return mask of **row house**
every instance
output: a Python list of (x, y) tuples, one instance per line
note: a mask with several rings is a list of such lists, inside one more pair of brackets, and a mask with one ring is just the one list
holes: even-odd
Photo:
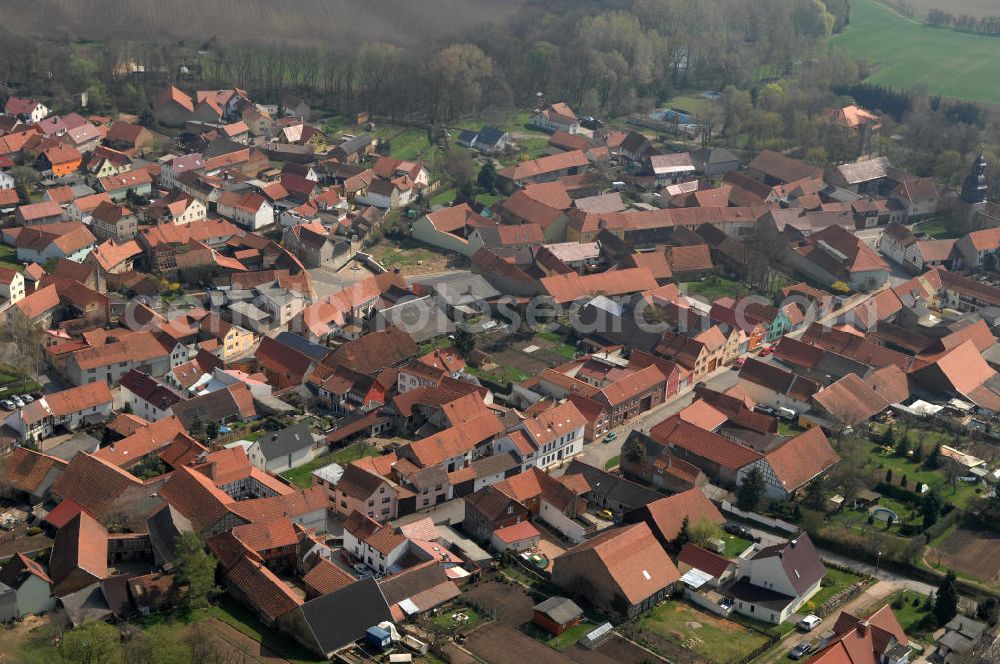
[(80, 386), (98, 382), (113, 384), (118, 382), (125, 374), (134, 369), (138, 369), (152, 376), (163, 376), (173, 367), (187, 361), (187, 348), (178, 342), (161, 341), (153, 332), (133, 332), (115, 341), (109, 340), (105, 344), (82, 349), (72, 353), (66, 362), (66, 378), (74, 385)]
[(646, 412), (662, 403), (666, 396), (666, 387), (667, 379), (656, 365), (652, 365), (636, 371), (625, 377), (600, 389), (593, 399), (607, 408), (610, 414), (608, 428), (613, 428), (621, 425), (642, 413)]
[(93, 234), (100, 240), (113, 240), (120, 244), (130, 241), (135, 237), (138, 231), (138, 219), (135, 213), (127, 207), (107, 202), (101, 202), (91, 213), (91, 222), (90, 227)]
[(37, 443), (53, 434), (55, 428), (61, 426), (73, 431), (86, 422), (104, 420), (110, 416), (112, 408), (112, 396), (107, 384), (101, 383), (96, 385), (77, 387), (44, 396), (11, 413), (4, 423), (18, 433), (22, 442)]
[(336, 513), (345, 517), (357, 512), (381, 522), (392, 520), (403, 514), (413, 511), (414, 495), (386, 476), (391, 472), (391, 464), (397, 460), (394, 453), (373, 459), (347, 464), (344, 468), (343, 475), (329, 491), (331, 506)]

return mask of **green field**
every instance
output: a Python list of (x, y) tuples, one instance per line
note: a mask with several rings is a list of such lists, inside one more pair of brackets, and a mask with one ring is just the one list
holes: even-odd
[(968, 34), (928, 27), (900, 16), (874, 0), (853, 0), (850, 24), (846, 30), (832, 39), (833, 44), (847, 49), (852, 55), (869, 57), (878, 70), (865, 82), (899, 88), (922, 84), (933, 94), (984, 102), (1000, 104), (1000, 85), (995, 74), (996, 63), (1000, 57), (1000, 38)]

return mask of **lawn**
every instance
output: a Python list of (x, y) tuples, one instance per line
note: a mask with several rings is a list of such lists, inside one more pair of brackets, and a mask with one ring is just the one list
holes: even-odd
[(839, 592), (856, 583), (862, 581), (862, 577), (852, 573), (828, 567), (824, 576), (820, 590), (806, 603), (804, 610), (813, 611)]
[(704, 280), (681, 283), (682, 291), (691, 296), (699, 296), (711, 302), (721, 297), (736, 297), (751, 292), (749, 288), (738, 282), (719, 276), (710, 276)]
[(555, 345), (547, 348), (550, 350), (568, 359), (572, 359), (576, 356), (577, 350), (575, 346), (565, 343), (564, 339), (560, 335), (550, 332), (539, 332), (535, 337)]
[(453, 341), (447, 337), (443, 337), (434, 341), (423, 344), (418, 347), (418, 354), (422, 356), (427, 354), (433, 351), (448, 347), (453, 345)]
[(914, 233), (924, 233), (935, 239), (947, 239), (957, 236), (948, 229), (942, 221), (938, 220), (929, 220), (924, 222), (919, 222), (913, 226)]
[[(952, 503), (959, 507), (965, 508), (980, 495), (976, 493), (976, 486), (959, 481), (953, 486), (949, 484), (946, 474), (940, 469), (928, 469), (923, 466), (923, 461), (915, 462), (912, 458), (899, 456), (894, 452), (886, 453), (879, 445), (871, 444), (869, 454), (874, 466), (880, 472), (882, 480), (888, 470), (892, 470), (894, 483), (898, 484), (905, 475), (908, 487), (912, 492), (917, 484), (927, 484), (930, 488), (938, 491), (943, 501)], [(947, 445), (953, 442), (951, 435), (939, 431), (911, 428), (908, 434), (908, 439), (912, 447), (920, 443), (923, 447), (923, 456), (927, 455), (935, 445), (942, 444)], [(896, 437), (902, 433), (897, 430)], [(881, 432), (880, 428), (874, 430)]]
[(380, 455), (377, 448), (362, 442), (358, 442), (332, 453), (322, 455), (303, 465), (283, 473), (282, 476), (299, 488), (308, 488), (312, 485), (311, 475), (314, 470), (333, 463), (344, 465), (361, 458)]
[(605, 464), (605, 470), (610, 470), (620, 465), (620, 455), (615, 455), (608, 460)]
[[(473, 609), (469, 607), (456, 607), (445, 611), (433, 619), (434, 623), (443, 628), (448, 629), (463, 629), (470, 628), (476, 624), (479, 620), (479, 614)], [(454, 615), (463, 614), (468, 617), (468, 621), (460, 621), (453, 618)]]
[[(870, 606), (864, 611), (863, 615), (870, 615), (889, 602), (893, 603), (892, 610), (907, 636), (921, 640), (927, 639), (930, 635), (919, 627), (922, 621), (929, 611), (929, 607), (925, 608), (924, 604), (926, 597), (910, 590), (906, 590), (895, 594)], [(902, 601), (897, 603), (897, 599)]]
[(1000, 58), (1000, 38), (969, 34), (929, 27), (902, 17), (874, 0), (853, 0), (850, 23), (844, 31), (830, 40), (835, 45), (847, 49), (853, 56), (869, 58), (876, 66), (876, 72), (865, 82), (899, 88), (908, 88), (921, 83), (932, 94), (991, 103), (1000, 103), (1000, 86), (988, 82), (995, 81), (995, 64)]
[(529, 636), (544, 643), (558, 652), (562, 652), (574, 645), (584, 636), (594, 628), (594, 624), (583, 622), (569, 629), (557, 636), (553, 636), (548, 632), (532, 622), (522, 625), (521, 630)]
[(38, 383), (32, 379), (24, 377), (16, 368), (10, 365), (2, 364), (0, 367), (0, 398), (7, 398), (12, 394), (19, 394), (27, 392), (32, 392), (40, 390)]
[(0, 244), (0, 266), (18, 270), (22, 269), (24, 267), (21, 262), (17, 259), (15, 248), (4, 244)]
[(805, 431), (805, 429), (794, 422), (789, 422), (779, 419), (778, 422), (778, 432), (779, 436), (792, 437), (796, 436)]
[(429, 201), (429, 202), (432, 207), (440, 205), (443, 206), (450, 206), (457, 195), (457, 189), (453, 187), (443, 189), (434, 195)]
[(640, 619), (640, 627), (676, 643), (717, 664), (724, 664), (741, 661), (744, 657), (767, 643), (767, 637), (733, 622), (721, 619), (680, 602), (671, 600), (660, 604)]
[(521, 382), (529, 378), (530, 374), (511, 366), (498, 366), (492, 369), (484, 369), (476, 367), (467, 366), (465, 370), (468, 373), (498, 383), (503, 384), (515, 382)]
[(379, 130), (380, 140), (388, 140), (390, 144), (390, 154), (397, 159), (406, 160), (413, 160), (420, 159), (429, 162), (433, 149), (428, 140), (426, 129), (407, 127), (385, 127)]
[(727, 533), (723, 533), (722, 537), (726, 543), (725, 549), (722, 555), (729, 559), (733, 559), (737, 557), (751, 545), (752, 541)]

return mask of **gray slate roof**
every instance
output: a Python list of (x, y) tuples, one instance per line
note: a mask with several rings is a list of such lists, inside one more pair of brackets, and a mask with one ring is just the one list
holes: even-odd
[(365, 632), (368, 628), (393, 619), (390, 609), (375, 579), (371, 578), (353, 583), (332, 593), (314, 599), (303, 604), (300, 609), (305, 620), (323, 654), (332, 653), (364, 637)]
[(581, 616), (583, 610), (571, 600), (564, 597), (554, 596), (534, 606), (532, 610), (542, 613), (555, 622), (562, 625)]
[(266, 460), (270, 460), (289, 455), (304, 448), (311, 447), (314, 443), (314, 437), (307, 424), (300, 423), (276, 432), (270, 433), (258, 439), (257, 443)]

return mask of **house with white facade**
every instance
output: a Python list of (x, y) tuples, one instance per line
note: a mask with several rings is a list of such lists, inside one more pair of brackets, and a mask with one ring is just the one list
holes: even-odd
[(778, 624), (789, 618), (819, 590), (825, 573), (825, 568), (807, 533), (802, 533), (794, 539), (780, 544), (763, 547), (756, 546), (744, 553), (739, 562), (739, 570), (736, 581), (723, 589), (723, 593), (733, 598), (735, 611), (754, 619), (773, 624)]
[(570, 458), (583, 450), (583, 435), (587, 420), (572, 402), (567, 401), (553, 408), (521, 422), (510, 432), (496, 441), (494, 445), (494, 453), (513, 453), (520, 462), (523, 471), (533, 466), (543, 469)]
[(18, 302), (24, 298), (26, 294), (24, 277), (19, 271), (8, 268), (0, 268), (0, 309)]
[(566, 103), (558, 102), (547, 106), (530, 119), (530, 125), (546, 132), (553, 133), (561, 130), (573, 135), (580, 132), (580, 123), (574, 111)]
[(398, 563), (409, 550), (408, 539), (395, 531), (392, 526), (384, 525), (355, 510), (344, 522), (343, 531), (343, 550), (369, 567), (377, 574), (382, 575), (391, 571), (398, 571)]
[(173, 416), (173, 406), (185, 399), (168, 384), (140, 371), (133, 369), (122, 377), (119, 383), (123, 400), (130, 406), (132, 413), (148, 421), (153, 422)]
[(311, 461), (315, 456), (317, 441), (307, 424), (300, 423), (276, 432), (267, 433), (254, 441), (247, 451), (251, 464), (264, 472), (278, 473), (295, 468)]
[(241, 226), (253, 231), (273, 224), (275, 220), (273, 205), (257, 192), (242, 192), (229, 191), (222, 194), (217, 203), (217, 211), (219, 215)]

